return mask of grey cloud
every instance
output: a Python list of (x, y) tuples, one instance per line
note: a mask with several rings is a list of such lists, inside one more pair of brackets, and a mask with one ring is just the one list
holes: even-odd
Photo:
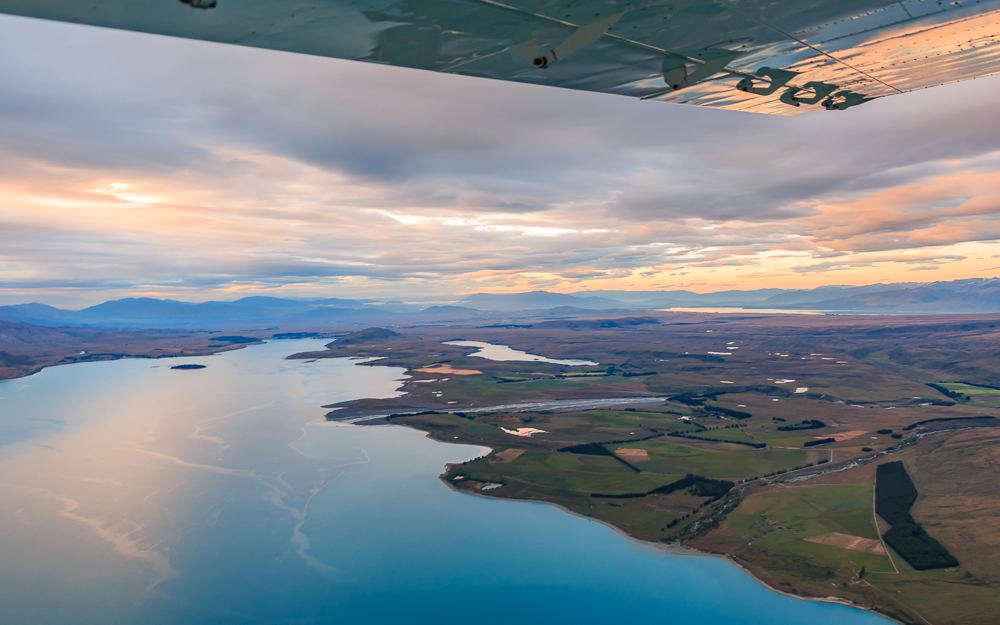
[[(536, 197), (560, 198), (575, 191), (607, 191), (644, 164), (666, 175), (666, 183), (649, 197), (640, 194), (613, 207), (641, 218), (697, 214), (722, 220), (737, 215), (770, 219), (798, 214), (788, 205), (804, 197), (885, 183), (869, 175), (947, 157), (966, 156), (996, 147), (1000, 134), (977, 99), (950, 97), (948, 116), (939, 116), (935, 107), (874, 103), (846, 114), (825, 112), (792, 119), (725, 113), (633, 101), (615, 97), (487, 81), (194, 42), (22, 21), (5, 40), (12, 50), (27, 44), (24, 39), (61, 37), (42, 54), (6, 55), (9, 97), (5, 97), (5, 136), (17, 139), (16, 129), (47, 158), (99, 167), (213, 167), (206, 145), (235, 143), (374, 180), (410, 181), (429, 178), (463, 178), (508, 194), (494, 208), (537, 206)], [(17, 86), (36, 83), (39, 74), (51, 77), (49, 94)], [(38, 146), (37, 137), (47, 133), (53, 136)]]
[[(238, 282), (278, 284), (301, 279), (330, 280), (358, 276), (381, 280), (456, 278), (474, 272), (550, 271), (571, 278), (604, 276), (639, 267), (729, 266), (751, 261), (730, 258), (770, 249), (809, 249), (816, 258), (844, 253), (815, 249), (825, 241), (822, 229), (801, 221), (817, 215), (816, 202), (851, 199), (951, 172), (948, 160), (974, 159), (985, 172), (999, 170), (1000, 127), (994, 120), (1000, 80), (984, 80), (877, 101), (844, 113), (821, 112), (790, 119), (672, 106), (621, 98), (18, 19), (0, 17), (0, 163), (10, 179), (66, 187), (101, 176), (151, 177), (211, 195), (208, 200), (171, 206), (172, 216), (253, 222), (227, 240), (192, 227), (184, 233), (94, 232), (69, 223), (34, 227), (11, 221), (0, 237), (7, 268), (33, 263), (38, 285), (121, 285), (140, 281), (194, 288)], [(567, 237), (526, 236), (522, 233), (431, 224), (406, 228), (375, 209), (434, 218), (538, 217), (540, 226), (576, 230)], [(296, 171), (269, 177), (255, 157), (277, 157), (378, 191), (370, 196), (341, 197), (317, 183), (288, 202), (286, 188), (312, 175)], [(905, 236), (914, 230), (961, 217), (941, 211), (857, 234), (859, 250), (892, 249), (901, 245), (946, 244), (948, 240)], [(832, 260), (796, 270), (820, 271), (842, 265)], [(680, 252), (649, 247), (653, 242), (682, 247)], [(238, 196), (238, 202), (217, 201), (211, 194)], [(104, 280), (83, 280), (80, 266)], [(0, 278), (7, 287), (30, 282)], [(691, 255), (710, 245), (725, 249)]]

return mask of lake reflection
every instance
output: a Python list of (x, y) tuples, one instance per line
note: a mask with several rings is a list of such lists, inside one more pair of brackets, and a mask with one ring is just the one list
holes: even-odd
[[(884, 619), (842, 606), (799, 601), (770, 592), (722, 559), (673, 556), (628, 540), (604, 526), (541, 504), (492, 500), (451, 491), (436, 478), (445, 464), (481, 455), (484, 449), (433, 442), (417, 431), (398, 427), (338, 427), (321, 422), (321, 404), (361, 397), (394, 395), (401, 369), (355, 366), (350, 360), (284, 361), (285, 354), (318, 349), (321, 341), (274, 342), (208, 358), (97, 363), (51, 368), (27, 379), (0, 382), (0, 623), (488, 623), (574, 621), (590, 623), (640, 619), (659, 623), (886, 623)], [(183, 361), (209, 364), (203, 371), (175, 371), (166, 367)]]

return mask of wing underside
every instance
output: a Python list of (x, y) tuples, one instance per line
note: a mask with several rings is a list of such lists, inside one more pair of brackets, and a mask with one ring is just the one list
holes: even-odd
[(597, 0), (282, 0), (0, 0), (1, 13), (489, 78), (624, 95), (651, 100), (780, 115), (793, 115), (818, 109), (843, 110), (876, 98), (1000, 72), (1000, 0), (935, 1), (931, 0), (679, 0), (675, 2)]

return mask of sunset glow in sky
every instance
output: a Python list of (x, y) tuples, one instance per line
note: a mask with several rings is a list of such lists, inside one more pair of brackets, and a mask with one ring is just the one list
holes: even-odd
[(946, 280), (1000, 275), (1000, 128), (997, 118), (1000, 76), (883, 99), (853, 109), (785, 118), (709, 110), (123, 32), (3, 17), (0, 32), (0, 303), (42, 302), (70, 306), (141, 295), (196, 301), (249, 295), (419, 298), (480, 292), (681, 289), (697, 291)]

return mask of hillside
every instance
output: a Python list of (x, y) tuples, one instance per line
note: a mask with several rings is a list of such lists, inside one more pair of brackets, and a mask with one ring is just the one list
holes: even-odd
[(564, 306), (590, 309), (617, 308), (623, 307), (622, 302), (601, 297), (571, 295), (541, 291), (510, 294), (496, 294), (480, 293), (468, 296), (460, 301), (461, 305), (482, 310), (499, 311), (513, 311), (549, 309)]
[(979, 285), (977, 289), (960, 289), (948, 288), (948, 284), (921, 285), (909, 288), (860, 293), (840, 298), (823, 300), (813, 303), (797, 303), (799, 307), (821, 310), (850, 311), (909, 314), (974, 313), (987, 313), (1000, 312), (1000, 285), (991, 282)]
[(17, 378), (32, 374), (45, 367), (60, 364), (118, 359), (127, 357), (156, 358), (176, 356), (206, 355), (242, 347), (246, 337), (228, 337), (239, 341), (214, 339), (208, 334), (167, 331), (128, 332), (99, 330), (91, 328), (68, 327), (52, 328), (0, 320), (0, 379)]
[(800, 309), (823, 311), (888, 314), (1000, 313), (1000, 279), (984, 278), (944, 282), (877, 284), (862, 286), (825, 286), (807, 290), (762, 289), (756, 290), (732, 290), (700, 294), (683, 290), (649, 291), (597, 291), (568, 294), (543, 291), (502, 294), (476, 293), (449, 304), (446, 295), (430, 306), (391, 300), (327, 298), (303, 300), (258, 296), (229, 301), (186, 302), (148, 298), (117, 299), (79, 310), (67, 310), (39, 303), (0, 306), (0, 320), (49, 327), (214, 329), (272, 326), (297, 329), (318, 324), (340, 324), (344, 326), (400, 325), (448, 322), (473, 319), (500, 320), (514, 312), (523, 317), (555, 318), (581, 318), (612, 315), (631, 316), (637, 311), (685, 307)]

